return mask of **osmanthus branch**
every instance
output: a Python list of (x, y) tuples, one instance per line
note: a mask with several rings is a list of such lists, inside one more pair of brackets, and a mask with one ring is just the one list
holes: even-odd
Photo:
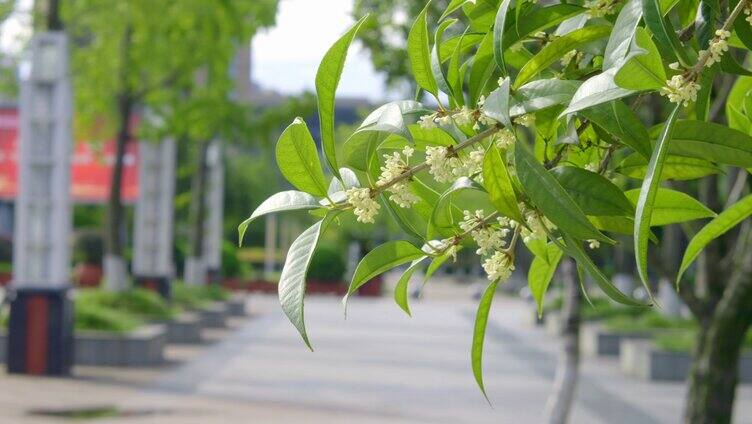
[[(398, 183), (412, 177), (419, 172), (428, 169), (429, 165), (425, 161), (408, 169), (396, 177), (383, 184), (378, 185), (375, 187), (371, 188), (371, 196), (374, 197), (379, 194)], [(473, 145), (491, 136), (501, 130), (503, 127), (497, 124), (456, 145), (450, 147), (450, 151), (455, 153)]]
[[(739, 15), (749, 4), (750, 0), (740, 0), (739, 2), (729, 15), (720, 30), (729, 32), (734, 22)], [(701, 73), (707, 62), (711, 56), (710, 48), (703, 50), (699, 57), (697, 62), (689, 71), (688, 78), (692, 79), (697, 77)]]

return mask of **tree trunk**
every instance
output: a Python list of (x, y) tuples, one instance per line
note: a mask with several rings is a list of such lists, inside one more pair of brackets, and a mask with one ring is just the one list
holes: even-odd
[(186, 267), (184, 271), (184, 278), (187, 283), (194, 284), (203, 284), (206, 280), (206, 270), (203, 261), (204, 227), (205, 215), (205, 203), (207, 179), (207, 154), (210, 143), (209, 141), (202, 141), (199, 146), (197, 169), (192, 182), (192, 194), (190, 211), (191, 217), (190, 242), (190, 247), (189, 256), (186, 261)]
[(688, 395), (686, 400), (684, 421), (689, 424), (731, 423), (735, 393), (738, 380), (738, 364), (744, 336), (752, 323), (752, 310), (749, 306), (752, 302), (752, 256), (747, 253), (740, 263), (734, 264), (734, 271), (729, 278), (730, 282), (713, 312), (699, 318), (701, 328), (697, 337), (693, 363), (690, 374)]
[(574, 402), (574, 398), (578, 381), (580, 354), (579, 344), (580, 330), (580, 308), (582, 297), (581, 289), (577, 281), (577, 275), (575, 267), (571, 259), (565, 258), (561, 265), (561, 272), (564, 288), (564, 303), (562, 308), (561, 349), (557, 364), (554, 390), (547, 402), (546, 409), (546, 422), (550, 424), (563, 424), (568, 422), (569, 415)]
[(123, 94), (118, 101), (118, 107), (120, 123), (116, 138), (115, 154), (111, 177), (111, 182), (107, 205), (107, 217), (105, 235), (105, 253), (104, 268), (107, 287), (112, 290), (118, 291), (123, 290), (127, 287), (125, 262), (123, 258), (123, 247), (122, 233), (124, 222), (124, 216), (121, 195), (123, 167), (126, 144), (130, 138), (129, 125), (131, 118), (133, 105), (131, 97)]

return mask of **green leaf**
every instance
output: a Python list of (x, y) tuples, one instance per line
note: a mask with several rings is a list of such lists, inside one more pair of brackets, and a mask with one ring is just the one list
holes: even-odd
[(485, 335), (489, 314), (494, 295), (496, 291), (499, 280), (495, 280), (488, 285), (481, 298), (477, 310), (474, 327), (471, 354), (471, 365), (475, 379), (483, 395), (488, 399), (483, 381), (482, 361), (483, 355), (483, 350)]
[(511, 4), (511, 0), (502, 0), (500, 5), (496, 14), (493, 31), (494, 42), (493, 47), (495, 61), (503, 76), (509, 75), (508, 74), (504, 58), (504, 50), (503, 46), (504, 40), (504, 33), (507, 16)]
[(470, 99), (470, 104), (476, 104), (482, 94), (492, 75), (495, 68), (495, 64), (493, 56), (493, 33), (489, 31), (480, 43), (473, 59), (468, 80), (468, 88)]
[(349, 297), (359, 289), (363, 285), (375, 277), (395, 267), (422, 257), (425, 253), (409, 242), (402, 240), (394, 240), (385, 243), (373, 249), (365, 255), (356, 268), (346, 295), (343, 300), (343, 304), (346, 307)]
[(594, 227), (580, 208), (552, 174), (547, 171), (532, 155), (525, 147), (518, 143), (515, 149), (515, 164), (518, 177), (525, 192), (536, 207), (553, 223), (563, 231), (580, 240), (595, 239), (610, 243), (614, 242)]
[(492, 145), (485, 155), (483, 166), (483, 179), (484, 185), (489, 194), (490, 201), (499, 212), (503, 215), (518, 222), (524, 222), (518, 204), (511, 178), (507, 169), (507, 166), (501, 153), (495, 145)]
[(455, 19), (450, 19), (440, 23), (436, 31), (434, 39), (434, 45), (431, 54), (431, 68), (439, 89), (453, 99), (453, 94), (445, 73), (442, 67), (443, 60), (440, 54), (443, 35), (447, 28), (448, 28), (458, 21)]
[[(747, 48), (748, 49), (752, 50), (752, 28), (748, 22), (744, 19), (737, 18), (734, 23), (734, 31), (738, 37)], [(738, 4), (738, 0), (732, 0), (730, 3), (730, 8), (734, 7)]]
[(579, 87), (581, 83), (578, 81), (554, 79), (542, 79), (529, 82), (515, 91), (510, 101), (510, 116), (514, 117), (546, 109), (555, 106), (568, 104)]
[(752, 194), (746, 196), (722, 212), (718, 216), (703, 227), (690, 241), (684, 253), (679, 271), (676, 280), (677, 287), (683, 274), (694, 261), (699, 254), (710, 242), (724, 234), (751, 215), (752, 215)]
[(641, 280), (652, 301), (652, 295), (648, 280), (647, 265), (648, 241), (654, 206), (663, 169), (673, 131), (681, 106), (677, 105), (674, 109), (665, 123), (648, 165), (647, 172), (640, 191), (639, 198), (636, 205), (634, 235), (634, 242), (635, 256)]
[(642, 5), (641, 0), (630, 0), (621, 10), (618, 15), (604, 52), (604, 56), (602, 69), (606, 70), (612, 67), (624, 58), (628, 52), (637, 27), (642, 17)]
[[(738, 130), (722, 125), (710, 122), (690, 120), (678, 120), (675, 124), (669, 149), (670, 154), (706, 160), (717, 163), (747, 168), (752, 166), (752, 137)], [(650, 130), (652, 134), (657, 134), (658, 126)]]
[(491, 203), (489, 196), (481, 186), (469, 178), (465, 177), (461, 177), (454, 182), (441, 196), (436, 203), (432, 216), (431, 223), (432, 230), (439, 230), (440, 234), (445, 235), (452, 234), (452, 232), (463, 218), (463, 209), (482, 210), (487, 214), (496, 209)]
[(646, 158), (649, 158), (651, 153), (651, 147), (649, 134), (642, 122), (632, 110), (621, 101), (614, 100), (610, 102), (597, 105), (581, 111), (578, 113), (603, 129), (626, 145), (630, 147)]
[(427, 283), (430, 279), (441, 267), (447, 260), (454, 256), (449, 252), (448, 252), (441, 255), (434, 257), (429, 265), (426, 270), (424, 278), (424, 283)]
[(409, 33), (407, 43), (407, 51), (411, 66), (413, 75), (417, 84), (431, 94), (438, 97), (438, 87), (435, 79), (431, 71), (429, 33), (426, 18), (426, 14), (430, 4), (430, 0), (418, 16)]
[(306, 331), (304, 319), (304, 298), (306, 286), (306, 275), (315, 249), (322, 232), (331, 220), (331, 216), (318, 222), (303, 232), (291, 245), (287, 253), (286, 259), (280, 277), (278, 288), (279, 299), (284, 312), (300, 334), (309, 349), (313, 350)]
[(276, 193), (268, 198), (257, 207), (253, 212), (250, 217), (245, 220), (238, 226), (239, 242), (239, 246), (242, 246), (243, 239), (248, 226), (256, 219), (264, 215), (285, 211), (318, 209), (321, 206), (315, 198), (307, 193), (299, 191), (290, 190)]
[(483, 113), (488, 116), (499, 122), (507, 128), (512, 128), (509, 111), (510, 107), (510, 82), (508, 77), (505, 77), (497, 90), (491, 92), (486, 99), (483, 108)]
[(550, 6), (539, 8), (533, 8), (522, 16), (520, 20), (515, 20), (515, 24), (506, 30), (503, 39), (503, 50), (506, 51), (520, 41), (532, 34), (542, 31), (560, 24), (577, 15), (586, 17), (584, 13), (586, 10), (579, 6), (571, 4), (554, 4)]
[(580, 168), (567, 166), (555, 168), (553, 172), (561, 186), (569, 193), (585, 214), (589, 215), (610, 216), (633, 216), (634, 208), (622, 191), (608, 179), (596, 173)]
[[(721, 173), (721, 169), (717, 166), (705, 160), (682, 156), (671, 155), (669, 154), (665, 161), (661, 176), (661, 181), (668, 180), (676, 180), (680, 181), (697, 179), (708, 175)], [(616, 172), (629, 177), (642, 180), (646, 174), (647, 170), (648, 161), (637, 153), (634, 153), (627, 156), (619, 165), (616, 169)]]
[(613, 66), (612, 68), (588, 79), (579, 87), (572, 97), (568, 107), (560, 114), (560, 117), (594, 106), (632, 95), (637, 91), (621, 88), (615, 83), (614, 78), (618, 68)]
[[(650, 226), (660, 226), (716, 216), (714, 212), (698, 201), (685, 193), (665, 188), (658, 188), (652, 206), (652, 213)], [(637, 204), (640, 193), (640, 189), (634, 189), (623, 193), (633, 204)]]
[(642, 0), (643, 12), (643, 16), (646, 27), (652, 32), (663, 57), (670, 61), (678, 59), (681, 64), (688, 67), (692, 65), (688, 58), (687, 54), (677, 36), (674, 28), (669, 20), (664, 18), (660, 8), (660, 4), (659, 0)]
[(518, 88), (534, 76), (551, 65), (569, 51), (596, 40), (606, 37), (611, 33), (611, 26), (589, 26), (571, 32), (561, 37), (555, 39), (542, 48), (531, 60), (527, 62), (519, 72), (512, 88)]
[(528, 271), (528, 285), (530, 289), (537, 306), (538, 316), (542, 316), (543, 311), (544, 297), (550, 282), (562, 257), (563, 252), (554, 243), (550, 243), (545, 248), (544, 255), (536, 255), (533, 260)]
[(409, 316), (411, 316), (408, 299), (409, 295), (408, 291), (411, 278), (415, 271), (419, 268), (421, 263), (429, 256), (425, 255), (417, 259), (413, 260), (411, 264), (402, 275), (395, 286), (394, 293), (394, 299), (398, 306)]
[(315, 81), (317, 96), (319, 118), (321, 130), (321, 139), (324, 155), (330, 170), (339, 179), (339, 174), (336, 155), (334, 123), (335, 101), (335, 95), (343, 69), (349, 47), (361, 26), (369, 16), (365, 16), (358, 21), (338, 40), (334, 43), (324, 56), (318, 68)]
[(564, 232), (564, 238), (568, 255), (575, 259), (579, 267), (582, 267), (594, 280), (599, 287), (608, 297), (617, 302), (630, 306), (649, 306), (628, 296), (621, 292), (601, 271), (593, 262), (584, 250), (580, 243)]
[(660, 54), (647, 31), (642, 28), (637, 28), (635, 41), (638, 47), (644, 49), (645, 53), (637, 55), (628, 60), (617, 72), (614, 78), (616, 84), (623, 88), (633, 90), (643, 91), (644, 90), (656, 90), (665, 86), (666, 82), (666, 75)]
[(447, 72), (447, 82), (449, 85), (455, 105), (460, 106), (464, 105), (463, 80), (464, 82), (464, 66), (461, 62), (461, 49), (462, 41), (467, 33), (467, 29), (462, 35), (458, 44), (451, 55)]
[(328, 190), (328, 195), (331, 196), (339, 192), (341, 192), (354, 187), (360, 187), (360, 183), (356, 175), (353, 171), (348, 168), (343, 167), (339, 170), (340, 172), (341, 180), (334, 178), (330, 181), (330, 184)]
[(282, 133), (276, 145), (276, 158), (279, 170), (288, 181), (299, 190), (322, 197), (327, 195), (327, 187), (315, 143), (304, 121), (297, 117)]

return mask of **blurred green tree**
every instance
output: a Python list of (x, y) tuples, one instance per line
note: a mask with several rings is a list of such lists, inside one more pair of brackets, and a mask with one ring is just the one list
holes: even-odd
[[(413, 23), (412, 17), (417, 16), (426, 5), (426, 2), (407, 0), (355, 0), (352, 15), (357, 20), (368, 14), (372, 18), (365, 21), (359, 33), (359, 37), (371, 56), (371, 60), (375, 68), (386, 76), (387, 85), (393, 88), (406, 88), (411, 92), (415, 91), (416, 86), (410, 70), (406, 48), (407, 38)], [(432, 24), (438, 21), (439, 17), (449, 4), (450, 0), (434, 0), (429, 4), (428, 15), (430, 19), (426, 20)]]
[(182, 141), (197, 140), (204, 142), (236, 132), (236, 124), (244, 118), (243, 106), (233, 102), (230, 94), (233, 88), (230, 66), (239, 48), (246, 46), (256, 29), (274, 23), (277, 0), (238, 1), (218, 0), (134, 0), (126, 2), (114, 0), (70, 0), (61, 4), (61, 15), (73, 40), (72, 67), (76, 97), (76, 130), (95, 140), (104, 140), (115, 136), (116, 150), (105, 232), (106, 254), (121, 259), (123, 252), (122, 228), (124, 217), (120, 191), (126, 142), (136, 133), (141, 138), (153, 138), (168, 133)]

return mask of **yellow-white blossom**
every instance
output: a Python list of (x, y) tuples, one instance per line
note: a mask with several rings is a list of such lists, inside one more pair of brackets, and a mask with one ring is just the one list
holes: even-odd
[(463, 213), (463, 220), (459, 225), (462, 230), (466, 232), (470, 232), (470, 235), (478, 246), (476, 254), (483, 256), (502, 248), (506, 245), (505, 237), (508, 235), (510, 230), (503, 225), (509, 221), (498, 220), (500, 227), (497, 228), (489, 223), (485, 223), (486, 217), (481, 209), (474, 212), (466, 210)]
[(514, 123), (527, 127), (530, 127), (534, 125), (535, 121), (535, 115), (531, 114), (524, 114), (514, 119)]
[(591, 17), (595, 18), (600, 17), (604, 17), (613, 14), (615, 11), (615, 7), (618, 3), (618, 0), (589, 0), (585, 2), (584, 7), (588, 9), (588, 13)]
[(375, 217), (378, 213), (380, 206), (371, 196), (371, 190), (368, 188), (360, 188), (354, 187), (345, 191), (348, 203), (353, 206), (357, 221), (365, 223), (371, 223), (375, 222)]
[(700, 88), (700, 85), (694, 81), (686, 79), (683, 75), (676, 75), (666, 82), (666, 86), (661, 89), (660, 93), (663, 95), (668, 97), (671, 102), (688, 106), (691, 102), (695, 102), (697, 99), (697, 95)]
[[(396, 152), (384, 155), (385, 163), (381, 168), (381, 174), (376, 184), (378, 186), (383, 186), (405, 173), (409, 168), (409, 158), (413, 155), (414, 149), (410, 146), (404, 146), (402, 153)], [(410, 190), (408, 181), (402, 180), (390, 186), (387, 191), (391, 193), (389, 199), (398, 205), (403, 208), (408, 208), (419, 201), (419, 198), (413, 193)]]
[(587, 240), (588, 243), (588, 247), (593, 250), (597, 249), (600, 247), (600, 243), (599, 241), (594, 239)]
[(509, 279), (513, 270), (515, 269), (511, 256), (507, 253), (502, 251), (497, 251), (483, 262), (482, 266), (487, 275), (488, 279), (492, 281), (496, 280), (505, 281)]
[(724, 52), (728, 51), (729, 47), (727, 40), (731, 35), (729, 31), (718, 29), (715, 34), (716, 36), (711, 40), (707, 50), (700, 51), (699, 55), (708, 54), (705, 64), (706, 67), (710, 67), (714, 64), (720, 62), (722, 56)]
[(504, 128), (496, 133), (492, 139), (496, 145), (500, 149), (506, 149), (512, 146), (516, 141), (516, 137), (512, 129)]
[(429, 167), (429, 172), (437, 182), (450, 182), (454, 180), (454, 176), (452, 170), (452, 166), (450, 163), (450, 158), (447, 157), (448, 151), (446, 147), (442, 146), (428, 146), (426, 149), (426, 162)]
[(418, 123), (421, 127), (425, 129), (429, 129), (436, 128), (437, 126), (436, 121), (435, 123), (436, 115), (437, 114), (431, 114), (429, 115), (425, 115), (420, 117)]

